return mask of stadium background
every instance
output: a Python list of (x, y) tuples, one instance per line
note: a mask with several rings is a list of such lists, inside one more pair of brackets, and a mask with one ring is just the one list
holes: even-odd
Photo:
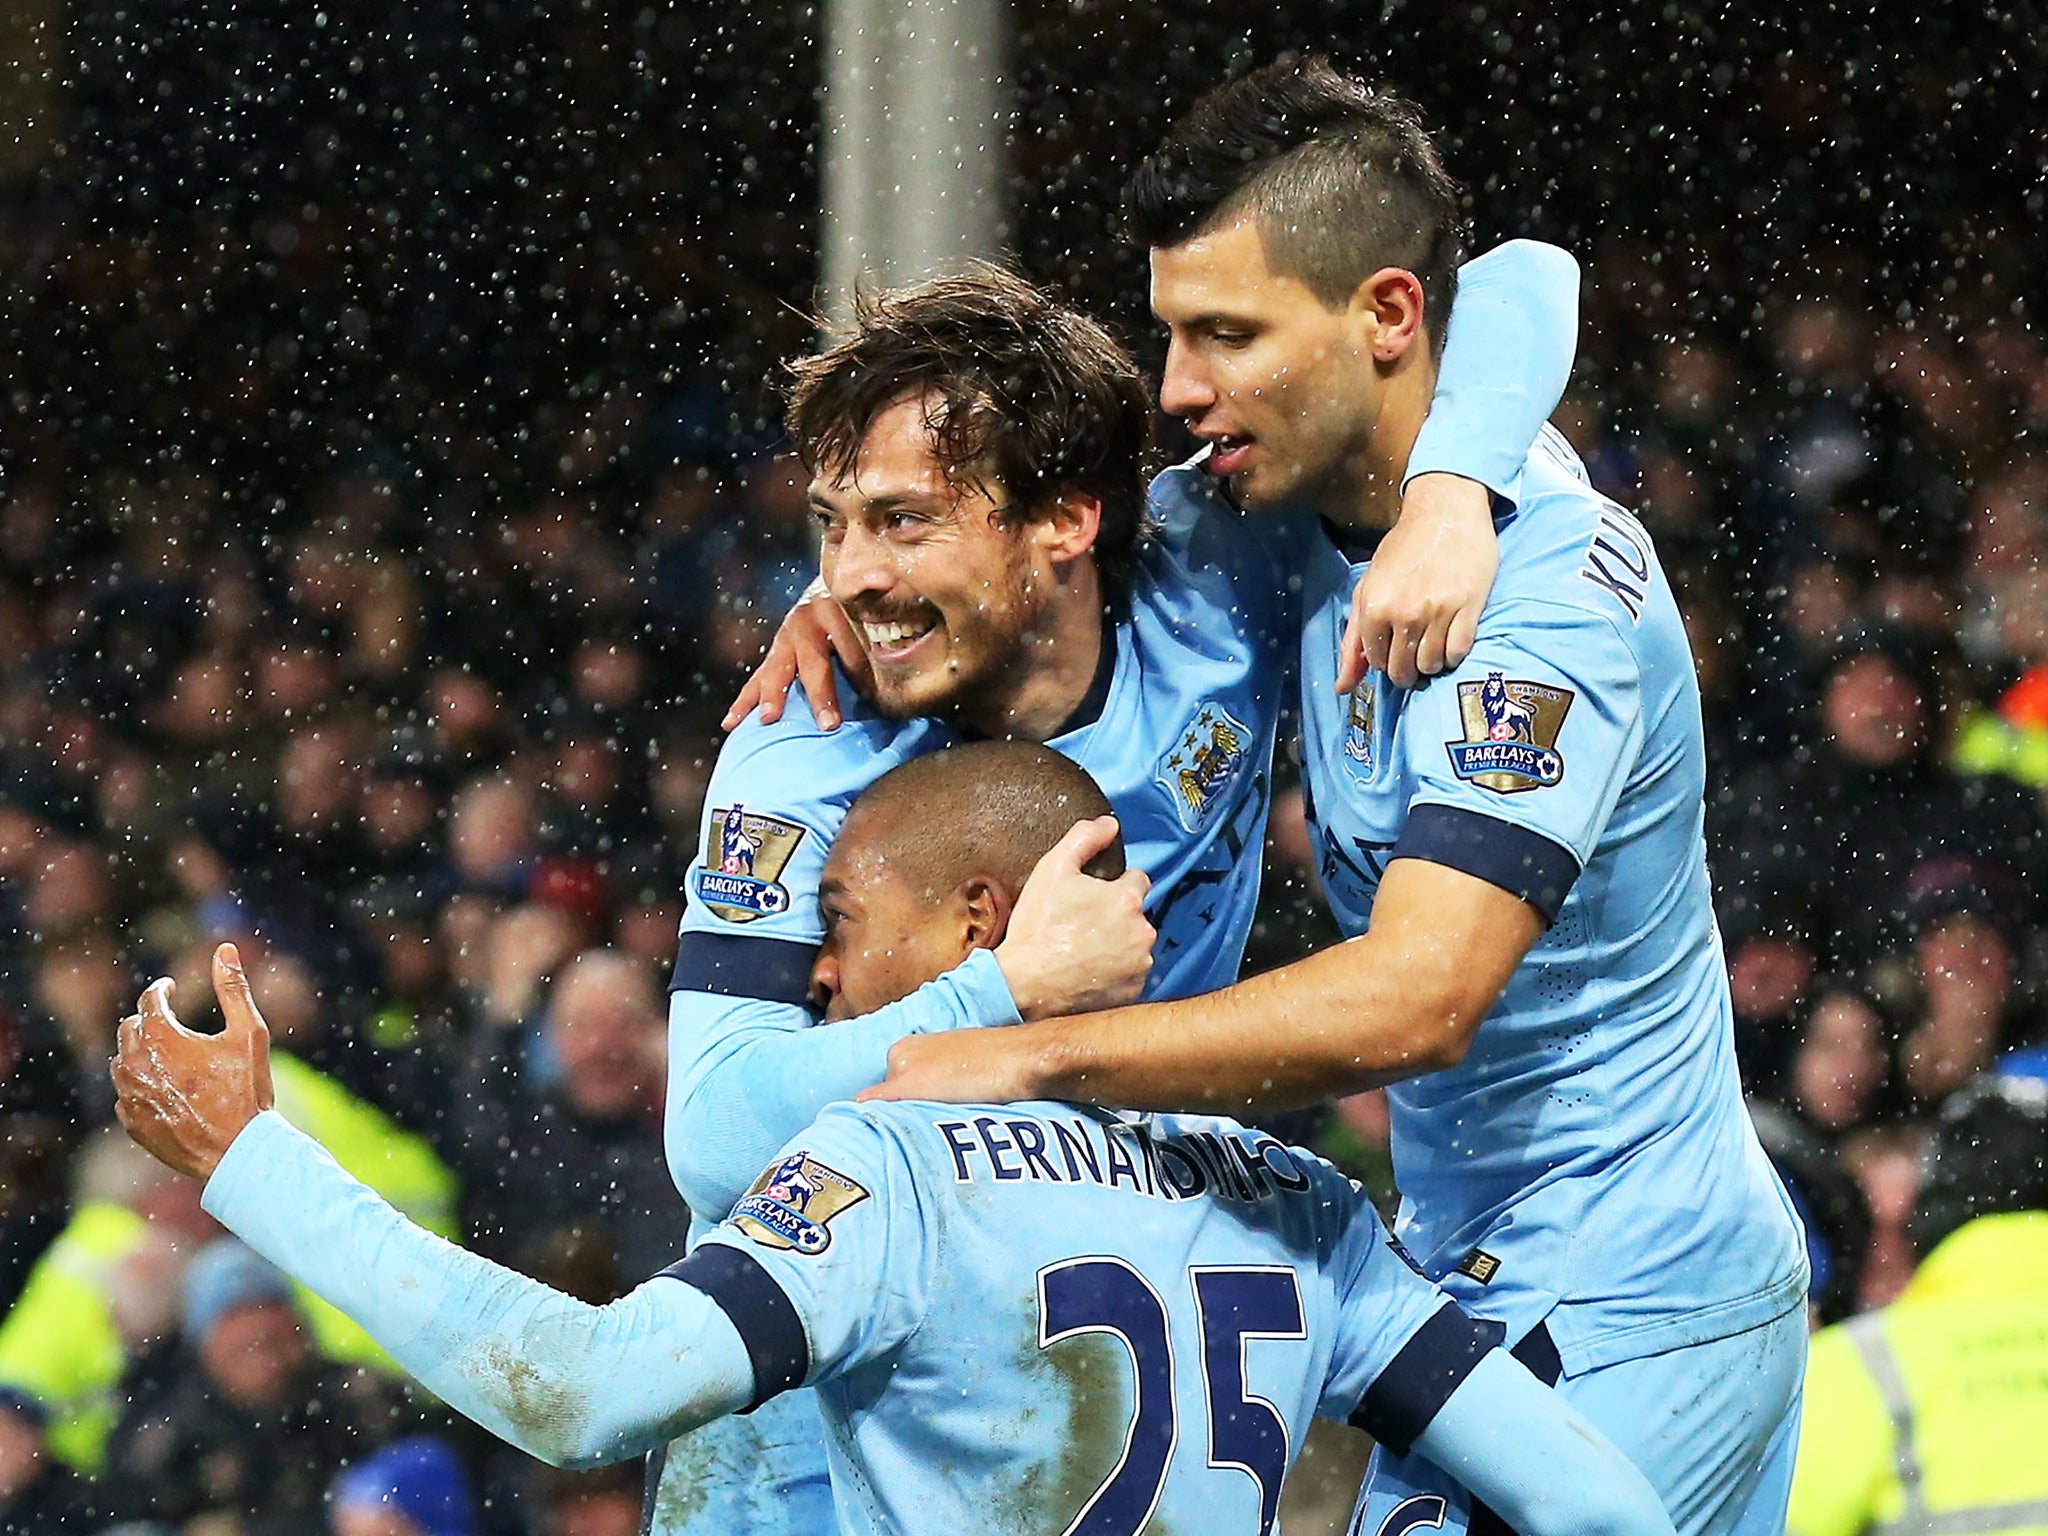
[[(451, 1439), (504, 1536), (631, 1529), (634, 1479), (545, 1475), (379, 1380), (266, 1339), (270, 1411), (236, 1407), (207, 1356), (210, 1308), (261, 1277), (178, 1277), (204, 1230), (189, 1197), (122, 1154), (101, 1062), (140, 982), (168, 970), (197, 1014), (205, 948), (221, 935), (250, 940), (258, 989), (336, 1142), (474, 1245), (595, 1299), (662, 1263), (680, 1228), (659, 1155), (660, 991), (718, 713), (811, 566), (800, 481), (773, 436), (776, 360), (807, 345), (818, 268), (820, 17), (812, 8), (333, 2), (283, 15), (163, 0), (0, 5), (10, 69), (0, 193), (0, 875), (0, 1307), (14, 1307), (39, 1256), (68, 1253), (81, 1286), (0, 1327), (0, 1376), (58, 1400), (49, 1432), (72, 1459), (110, 1470), (91, 1495), (107, 1513), (196, 1530), (307, 1530), (339, 1464), (422, 1427)], [(1935, 1106), (2044, 1034), (2043, 787), (2048, 786), (2047, 369), (2038, 334), (2045, 143), (2034, 9), (1728, 5), (1124, 4), (1015, 0), (1005, 198), (1022, 265), (1112, 321), (1153, 361), (1140, 258), (1112, 237), (1122, 173), (1201, 88), (1284, 47), (1325, 47), (1421, 100), (1471, 191), (1476, 248), (1524, 232), (1567, 244), (1588, 271), (1579, 371), (1558, 419), (1606, 490), (1643, 512), (1675, 577), (1702, 667), (1714, 788), (1708, 819), (1748, 1078), (1825, 1234), (1830, 1315), (1889, 1300), (1913, 1268), (1909, 1222)], [(1253, 963), (1282, 961), (1318, 936), (1299, 838), (1281, 821)], [(1382, 1116), (1369, 1098), (1299, 1130), (1384, 1181)], [(0, 1487), (40, 1413), (0, 1393)], [(566, 959), (594, 947), (624, 957), (551, 996)]]

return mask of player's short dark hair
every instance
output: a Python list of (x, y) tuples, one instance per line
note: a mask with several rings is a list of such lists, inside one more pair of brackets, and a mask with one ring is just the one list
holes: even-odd
[(1016, 273), (980, 262), (962, 273), (912, 287), (858, 296), (851, 326), (820, 353), (794, 361), (785, 424), (808, 470), (842, 474), (852, 465), (876, 416), (906, 397), (927, 396), (937, 449), (949, 475), (994, 481), (1025, 517), (1047, 508), (1064, 491), (1098, 498), (1103, 511), (1094, 556), (1107, 594), (1120, 601), (1147, 531), (1142, 470), (1150, 423), (1149, 395), (1135, 361), (1104, 327)]
[[(1426, 317), (1448, 316), (1463, 248), (1461, 194), (1414, 104), (1341, 72), (1320, 56), (1278, 61), (1213, 90), (1196, 103), (1131, 177), (1124, 192), (1124, 225), (1129, 237), (1149, 247), (1172, 246), (1217, 225), (1248, 215), (1256, 220), (1273, 270), (1302, 280), (1327, 306), (1342, 305), (1370, 273), (1390, 265), (1413, 272), (1422, 286)], [(1431, 345), (1441, 348), (1443, 326), (1431, 324)]]
[[(1039, 860), (1078, 822), (1111, 813), (1108, 799), (1087, 770), (1050, 748), (1020, 741), (966, 743), (909, 760), (876, 779), (858, 798), (846, 824), (858, 836), (874, 838), (886, 851), (893, 872), (935, 903), (975, 876), (996, 880), (1015, 897)], [(1120, 838), (1086, 867), (1091, 874), (1110, 879), (1124, 872), (1124, 852)]]

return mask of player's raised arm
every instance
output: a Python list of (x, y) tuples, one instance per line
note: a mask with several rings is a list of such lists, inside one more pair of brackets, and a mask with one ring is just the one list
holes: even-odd
[(1576, 347), (1580, 272), (1570, 253), (1540, 242), (1516, 239), (1461, 266), (1434, 395), (1406, 469), (1400, 512), (1355, 591), (1338, 670), (1337, 691), (1348, 694), (1374, 666), (1405, 688), (1460, 663), (1470, 651), (1499, 561), (1492, 520), (1495, 501), (1518, 501), (1521, 464), (1569, 379)]
[(144, 1147), (172, 1167), (207, 1179), (203, 1206), (264, 1256), (354, 1318), (413, 1375), (456, 1408), (525, 1451), (558, 1465), (590, 1465), (629, 1457), (754, 1400), (758, 1390), (753, 1360), (725, 1309), (701, 1288), (658, 1277), (609, 1306), (595, 1308), (462, 1250), (416, 1226), (341, 1168), (321, 1147), (265, 1107), (268, 1038), (232, 946), (223, 946), (214, 962), (214, 982), (227, 1026), (219, 1036), (193, 1035), (172, 1017), (165, 983), (150, 988), (137, 1014), (124, 1021), (113, 1071), (122, 1122)]

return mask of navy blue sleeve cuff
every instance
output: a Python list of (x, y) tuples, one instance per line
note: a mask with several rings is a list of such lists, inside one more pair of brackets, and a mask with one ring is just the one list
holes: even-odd
[(774, 1397), (801, 1385), (810, 1366), (809, 1345), (799, 1315), (783, 1290), (751, 1254), (721, 1242), (706, 1242), (684, 1259), (660, 1271), (660, 1275), (680, 1280), (706, 1294), (732, 1321), (748, 1351), (754, 1374), (754, 1395), (745, 1412), (751, 1412)]
[(1454, 1303), (1448, 1301), (1415, 1334), (1371, 1384), (1348, 1422), (1367, 1432), (1396, 1455), (1406, 1455), (1458, 1387), (1465, 1381), (1482, 1357), (1501, 1342), (1505, 1332), (1500, 1324), (1471, 1317)]
[(818, 946), (804, 942), (751, 935), (728, 935), (688, 930), (682, 934), (668, 991), (693, 991), (804, 1006), (808, 1005), (810, 976)]
[(1580, 872), (1580, 862), (1571, 850), (1545, 836), (1509, 822), (1462, 807), (1427, 804), (1412, 809), (1390, 859), (1415, 858), (1457, 869), (1494, 885), (1530, 903), (1548, 924), (1553, 923)]

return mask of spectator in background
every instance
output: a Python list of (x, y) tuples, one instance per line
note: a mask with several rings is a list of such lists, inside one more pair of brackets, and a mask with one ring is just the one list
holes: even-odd
[(104, 1501), (92, 1485), (46, 1451), (44, 1437), (49, 1415), (39, 1400), (17, 1388), (0, 1387), (0, 1536), (86, 1536), (105, 1525)]
[(0, 1382), (28, 1391), (50, 1410), (47, 1443), (52, 1453), (83, 1473), (102, 1471), (109, 1432), (137, 1387), (137, 1376), (149, 1373), (157, 1342), (175, 1329), (178, 1278), (193, 1251), (218, 1237), (221, 1229), (200, 1209), (198, 1188), (147, 1158), (137, 1159), (126, 1135), (112, 1127), (98, 1134), (78, 1160), (71, 1218), (31, 1271), (20, 1297), (0, 1325)]
[(568, 1237), (595, 1235), (629, 1283), (657, 1271), (683, 1253), (688, 1218), (667, 1172), (661, 1140), (665, 1013), (651, 974), (643, 964), (621, 952), (601, 949), (580, 952), (563, 967), (538, 1014), (480, 1032), (459, 1102), (460, 1146), (468, 1160), (466, 1211), (474, 1248), (532, 1272), (540, 1254)]
[(33, 1263), (63, 1227), (68, 1211), (67, 1177), (71, 1156), (85, 1128), (81, 1085), (72, 1054), (55, 1028), (44, 1018), (0, 994), (0, 1126), (5, 1128), (0, 1137), (0, 1317), (12, 1306)]
[(333, 1479), (329, 1525), (332, 1536), (476, 1536), (477, 1527), (469, 1480), (451, 1446), (431, 1436), (422, 1435), (396, 1440), (371, 1454)]
[[(1819, 705), (1823, 735), (1809, 750), (1746, 775), (1714, 809), (1725, 914), (1735, 929), (1788, 928), (1810, 963), (1850, 977), (1903, 948), (1909, 935), (1902, 919), (1916, 872), (1933, 859), (1966, 859), (2023, 890), (2040, 892), (2048, 865), (2048, 836), (2039, 807), (2023, 792), (1995, 781), (1960, 782), (1938, 767), (1935, 712), (1938, 696), (1932, 672), (1892, 645), (1865, 639), (1845, 649), (1825, 671)], [(1745, 958), (1738, 948), (1731, 961), (1739, 975)]]
[(1936, 1176), (1914, 1216), (1914, 1238), (1926, 1248), (1918, 1270), (1893, 1304), (1824, 1330), (1812, 1339), (1800, 1446), (1788, 1521), (1793, 1536), (1853, 1536), (1880, 1529), (1997, 1532), (2037, 1528), (2048, 1505), (2048, 1459), (2040, 1455), (2048, 1429), (2048, 1094), (2040, 1083), (1991, 1079), (1945, 1108), (1926, 1160)]
[(546, 1467), (537, 1468), (533, 1479), (534, 1497), (542, 1512), (534, 1536), (633, 1536), (641, 1529), (643, 1472), (632, 1463), (621, 1463), (583, 1472)]
[(231, 1517), (242, 1536), (300, 1536), (320, 1523), (324, 1493), (336, 1470), (388, 1425), (392, 1408), (366, 1376), (321, 1362), (311, 1351), (286, 1278), (236, 1240), (221, 1237), (202, 1250), (187, 1269), (182, 1286), (184, 1357), (166, 1388), (130, 1409), (108, 1441), (107, 1486), (132, 1515), (182, 1524), (206, 1513)]

